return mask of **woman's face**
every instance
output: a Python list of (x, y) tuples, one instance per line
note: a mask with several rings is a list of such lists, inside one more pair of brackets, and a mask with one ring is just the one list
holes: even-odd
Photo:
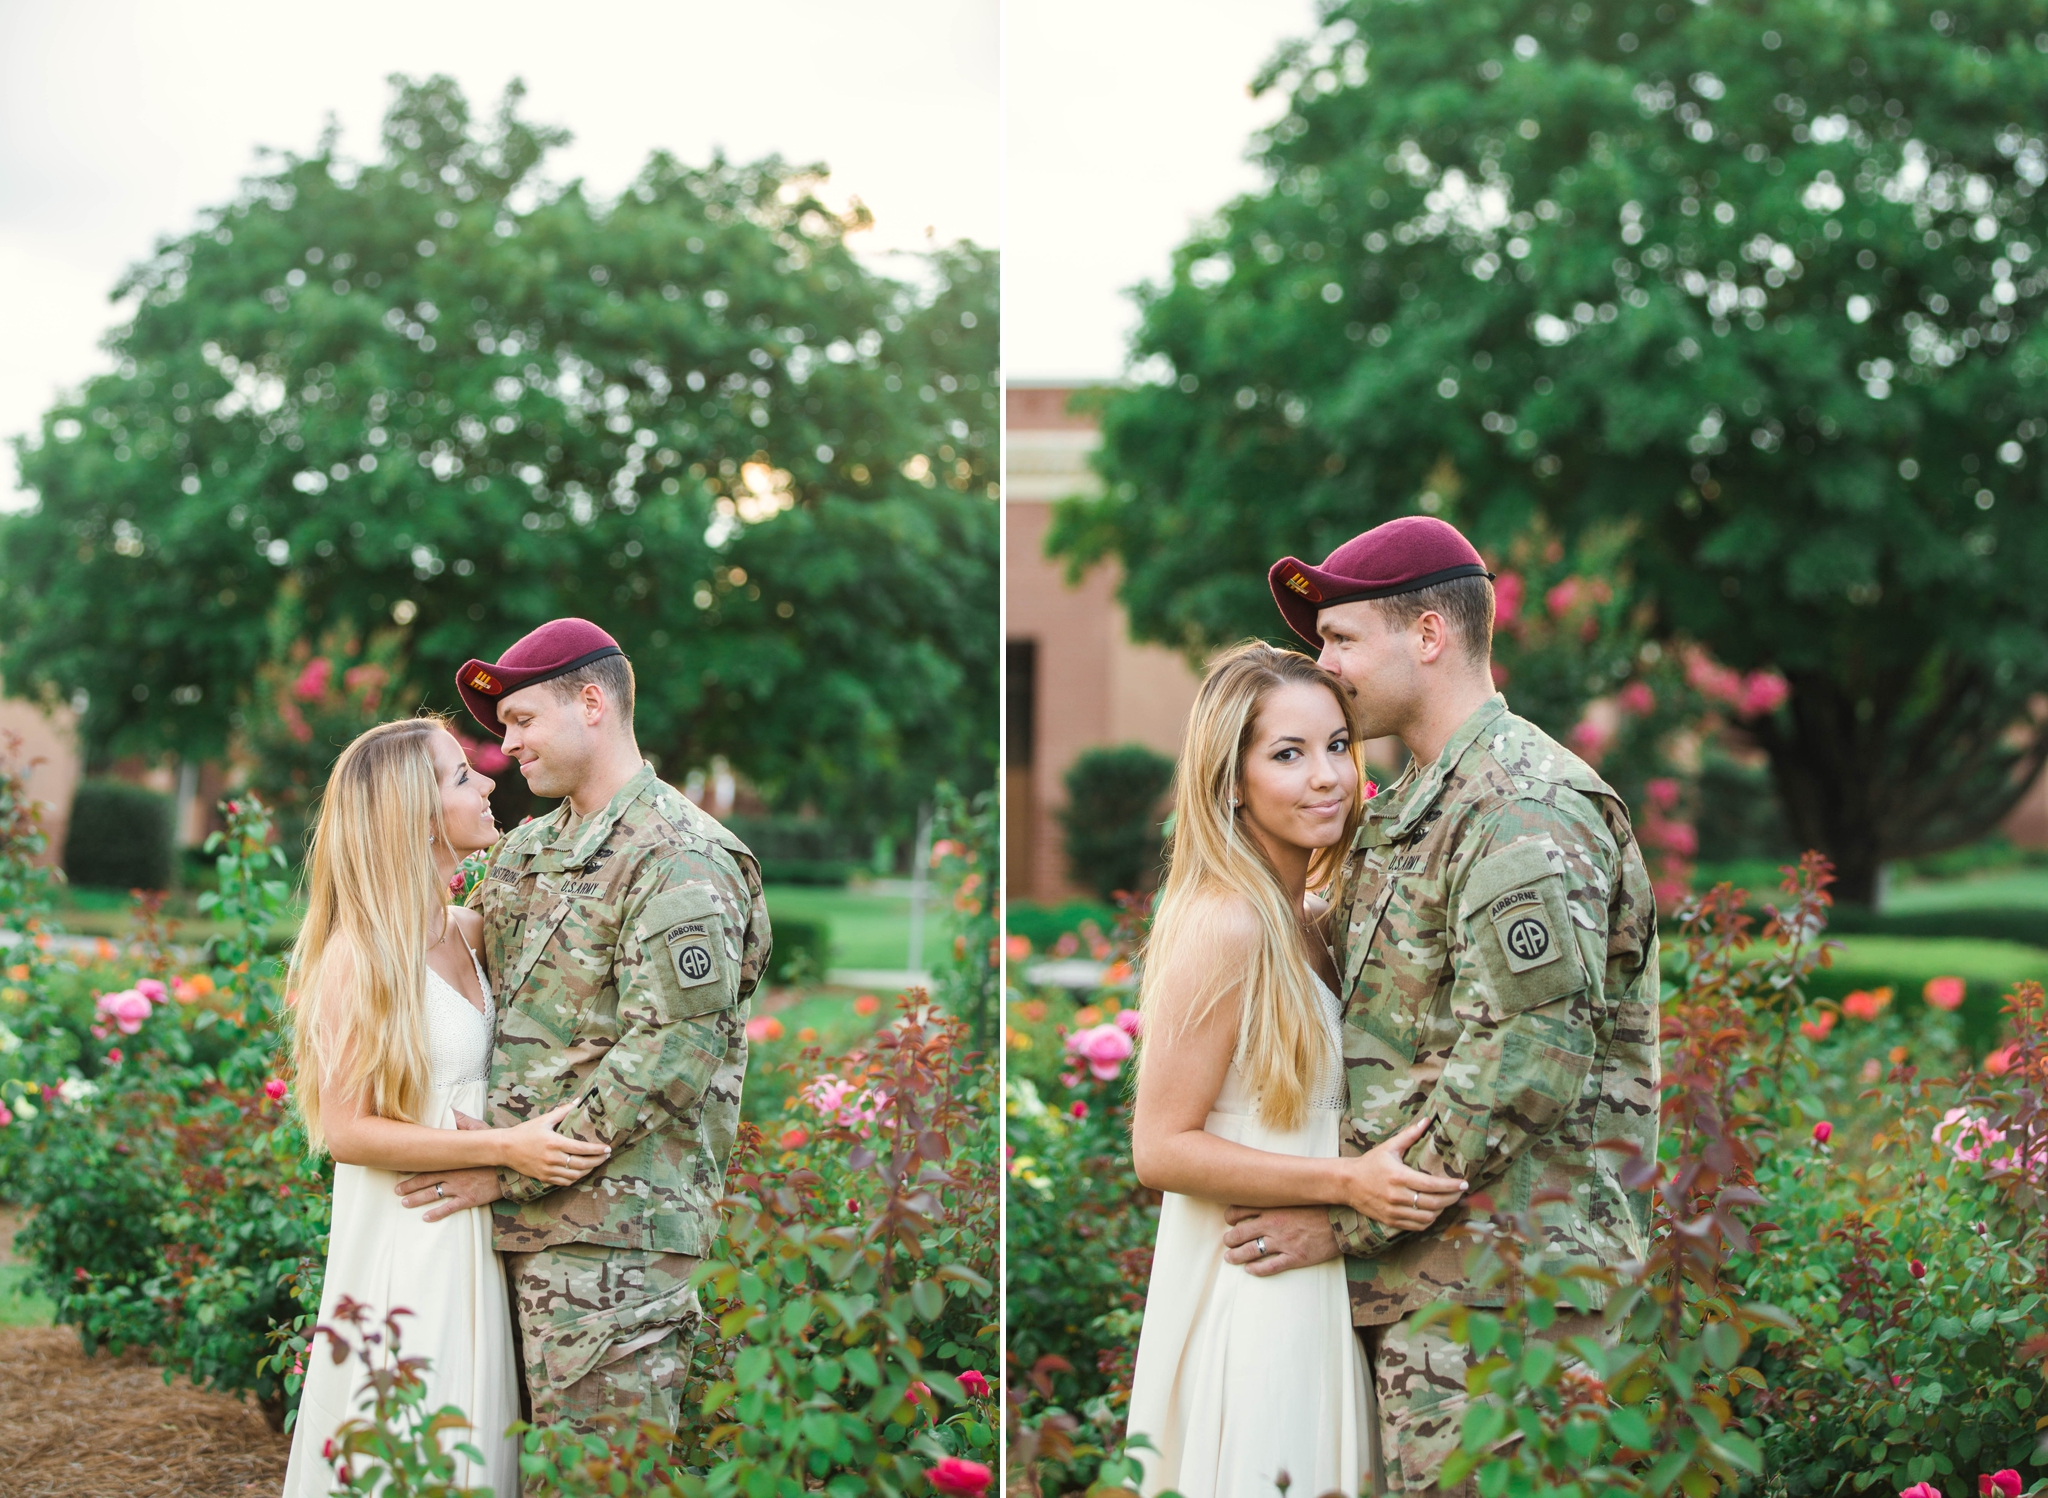
[(1327, 848), (1338, 840), (1359, 793), (1357, 769), (1350, 755), (1350, 730), (1330, 688), (1292, 682), (1269, 693), (1257, 714), (1241, 774), (1242, 815), (1247, 824), (1266, 839), (1309, 849)]
[(451, 848), (458, 859), (494, 844), (499, 836), (489, 801), (495, 783), (470, 766), (462, 749), (451, 733), (443, 732), (430, 741), (441, 797), (443, 818)]

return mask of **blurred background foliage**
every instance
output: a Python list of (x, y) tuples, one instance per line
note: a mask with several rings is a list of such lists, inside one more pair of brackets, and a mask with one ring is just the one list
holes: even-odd
[[(1177, 251), (1170, 280), (1144, 290), (1132, 385), (1103, 399), (1102, 498), (1068, 503), (1049, 544), (1077, 567), (1115, 555), (1134, 632), (1198, 655), (1245, 634), (1278, 637), (1264, 572), (1283, 553), (1315, 558), (1374, 522), (1422, 510), (1461, 525), (1503, 572), (1548, 568), (1527, 616), (1587, 625), (1541, 662), (1513, 637), (1502, 651), (1511, 702), (1563, 738), (1634, 681), (1669, 708), (1672, 673), (1765, 758), (1779, 822), (1758, 836), (1829, 853), (1848, 904), (1871, 905), (1885, 864), (1971, 843), (2000, 824), (2048, 751), (2048, 518), (2038, 479), (2048, 424), (2047, 274), (2034, 198), (2048, 174), (2048, 14), (2030, 0), (1990, 0), (1964, 7), (1781, 0), (1747, 6), (1632, 0), (1431, 5), (1349, 0), (1259, 78), (1288, 108), (1253, 146), (1269, 184), (1228, 204)], [(1639, 809), (1647, 779), (1679, 769), (1687, 802), (1705, 771), (1683, 752), (1616, 781)]]
[[(118, 367), (56, 407), (17, 452), (35, 507), (0, 519), (0, 629), (10, 690), (81, 705), (87, 756), (217, 758), (249, 740), (331, 758), (327, 732), (298, 738), (308, 707), (386, 718), (420, 704), (454, 708), (453, 671), (558, 614), (589, 616), (617, 636), (637, 666), (640, 740), (672, 779), (723, 756), (774, 809), (820, 815), (850, 832), (904, 836), (939, 779), (973, 792), (993, 783), (997, 619), (995, 254), (969, 244), (936, 247), (895, 280), (852, 252), (865, 215), (835, 216), (813, 193), (825, 169), (769, 160), (690, 167), (658, 152), (618, 201), (602, 204), (542, 171), (565, 132), (523, 119), (517, 83), (483, 122), (448, 78), (395, 79), (379, 162), (342, 160), (330, 135), (310, 156), (278, 155), (188, 233), (165, 239), (115, 292), (140, 296), (135, 317), (107, 340)], [(317, 641), (335, 679), (292, 696)], [(366, 664), (385, 674), (369, 691), (340, 678)], [(291, 767), (275, 790), (290, 815)]]

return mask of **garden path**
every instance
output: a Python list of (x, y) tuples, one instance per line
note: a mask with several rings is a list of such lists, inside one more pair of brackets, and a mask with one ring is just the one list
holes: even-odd
[[(0, 1498), (268, 1498), (281, 1490), (290, 1438), (270, 1431), (256, 1405), (223, 1394), (194, 1389), (182, 1375), (166, 1386), (161, 1371), (138, 1352), (85, 1358), (74, 1330), (61, 1327), (0, 1327)], [(13, 1262), (12, 1241), (21, 1220), (11, 1211), (0, 1208), (0, 1266)]]

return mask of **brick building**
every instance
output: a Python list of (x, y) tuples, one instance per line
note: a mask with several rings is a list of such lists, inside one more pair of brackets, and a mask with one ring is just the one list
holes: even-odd
[(1080, 894), (1068, 878), (1057, 809), (1064, 799), (1063, 776), (1078, 756), (1089, 748), (1135, 743), (1175, 756), (1200, 679), (1178, 653), (1130, 641), (1124, 610), (1114, 599), (1118, 571), (1113, 563), (1097, 564), (1073, 587), (1066, 582), (1064, 563), (1045, 557), (1044, 542), (1056, 500), (1092, 491), (1098, 482), (1087, 461), (1100, 436), (1093, 419), (1072, 411), (1075, 384), (1011, 381), (1007, 387), (1004, 503), (1007, 735), (1005, 749), (1006, 886), (1013, 900), (1058, 901)]

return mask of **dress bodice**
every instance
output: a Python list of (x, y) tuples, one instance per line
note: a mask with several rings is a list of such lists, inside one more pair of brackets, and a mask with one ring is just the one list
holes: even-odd
[(485, 1009), (481, 1013), (454, 986), (429, 967), (427, 973), (426, 996), (431, 1086), (438, 1090), (487, 1080), (495, 1025), (495, 1000), (489, 981), (473, 950), (470, 954), (485, 998)]
[[(1342, 1058), (1341, 1001), (1317, 973), (1310, 973), (1320, 1003), (1317, 1010), (1325, 1042), (1320, 1072), (1308, 1090), (1308, 1106), (1312, 1109), (1342, 1109), (1347, 1105), (1348, 1095)], [(1256, 1098), (1245, 1081), (1240, 1068), (1243, 1041), (1241, 1033), (1238, 1054), (1234, 1055), (1213, 1110), (1237, 1115), (1257, 1112)]]

